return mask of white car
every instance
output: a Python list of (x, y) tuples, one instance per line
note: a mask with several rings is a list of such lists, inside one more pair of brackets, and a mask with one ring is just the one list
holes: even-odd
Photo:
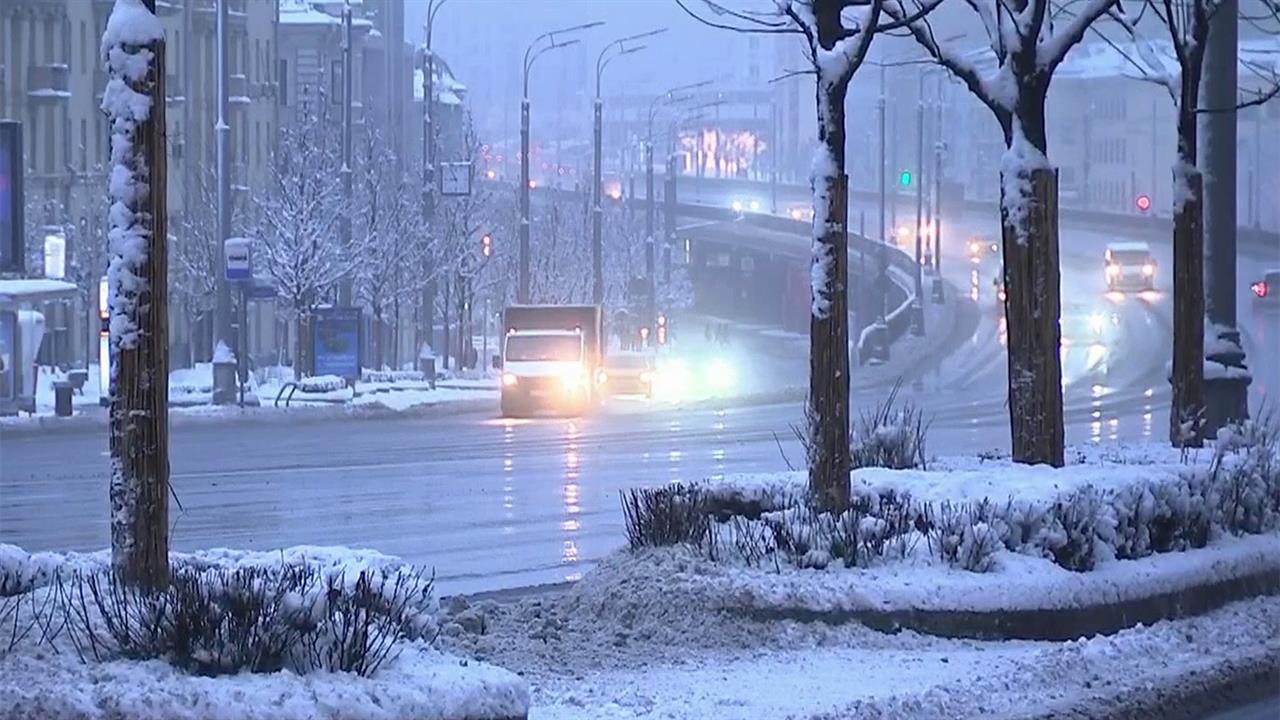
[(1108, 244), (1105, 256), (1105, 272), (1108, 291), (1149, 291), (1154, 289), (1154, 278), (1157, 268), (1155, 260), (1151, 253), (1149, 245), (1145, 242), (1117, 242)]

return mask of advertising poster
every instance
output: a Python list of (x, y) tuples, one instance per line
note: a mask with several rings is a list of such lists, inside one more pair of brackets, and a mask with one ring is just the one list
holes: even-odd
[(17, 394), (17, 381), (15, 369), (18, 361), (16, 344), (17, 318), (16, 311), (0, 311), (0, 398), (7, 399), (15, 399)]
[(22, 201), (22, 125), (16, 121), (0, 120), (0, 272), (22, 272), (24, 268)]
[(314, 374), (319, 375), (331, 375), (354, 381), (360, 377), (360, 364), (359, 360), (361, 315), (359, 308), (326, 308), (316, 311), (314, 335)]

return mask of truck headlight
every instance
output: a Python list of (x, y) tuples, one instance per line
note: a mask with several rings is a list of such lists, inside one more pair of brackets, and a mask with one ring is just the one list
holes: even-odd
[(504, 373), (501, 377), (502, 385), (506, 387), (512, 387), (516, 385), (518, 381), (517, 376), (511, 373)]
[(1142, 266), (1142, 272), (1144, 276), (1148, 277), (1152, 277), (1155, 272), (1155, 265), (1151, 263), (1147, 263)]
[(1112, 264), (1108, 264), (1106, 267), (1105, 272), (1108, 278), (1112, 278), (1119, 274), (1120, 270), (1119, 266)]

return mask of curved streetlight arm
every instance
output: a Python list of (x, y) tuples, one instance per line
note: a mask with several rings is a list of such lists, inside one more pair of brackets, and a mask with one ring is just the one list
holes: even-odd
[[(555, 36), (586, 30), (603, 25), (604, 21), (596, 21), (588, 23), (549, 31), (538, 36), (527, 46), (524, 56), (522, 68), (523, 72), (523, 98), (528, 99), (528, 76), (531, 70), (533, 62), (542, 54), (548, 50), (563, 47), (577, 43), (579, 39), (572, 39), (563, 41), (557, 40)], [(550, 38), (550, 44), (534, 53), (535, 48), (543, 41)]]
[[(600, 97), (601, 80), (604, 68), (613, 57), (632, 53), (645, 48), (645, 45), (627, 47), (627, 43), (665, 33), (667, 29), (665, 27), (617, 39), (604, 46), (597, 58), (596, 67), (596, 99)], [(617, 54), (606, 58), (614, 48), (621, 50)]]

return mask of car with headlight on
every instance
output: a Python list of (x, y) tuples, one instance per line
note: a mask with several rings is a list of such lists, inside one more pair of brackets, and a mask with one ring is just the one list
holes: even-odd
[(1063, 312), (1059, 320), (1061, 343), (1063, 347), (1105, 346), (1110, 344), (1118, 333), (1119, 317), (1115, 312), (1091, 312), (1067, 309)]
[(640, 395), (651, 398), (653, 394), (656, 369), (654, 358), (649, 354), (633, 352), (612, 352), (605, 358), (604, 384), (605, 392), (611, 396), (626, 395)]
[(664, 356), (658, 360), (652, 378), (652, 396), (659, 400), (674, 402), (694, 401), (715, 397), (725, 397), (737, 391), (739, 379), (735, 365), (729, 359), (716, 355), (707, 357), (689, 356)]
[(999, 244), (983, 237), (974, 237), (969, 242), (967, 246), (970, 262), (974, 264), (980, 264), (988, 257), (997, 257), (999, 254)]
[(762, 205), (761, 201), (757, 198), (742, 197), (733, 199), (730, 204), (731, 209), (736, 213), (742, 213), (749, 212), (756, 213), (761, 211)]
[(1104, 268), (1108, 291), (1149, 291), (1154, 289), (1154, 282), (1157, 266), (1147, 242), (1115, 242), (1108, 244), (1105, 254), (1105, 264)]
[(1263, 307), (1280, 308), (1280, 269), (1273, 269), (1267, 271), (1262, 278), (1251, 283), (1250, 287), (1255, 307)]

